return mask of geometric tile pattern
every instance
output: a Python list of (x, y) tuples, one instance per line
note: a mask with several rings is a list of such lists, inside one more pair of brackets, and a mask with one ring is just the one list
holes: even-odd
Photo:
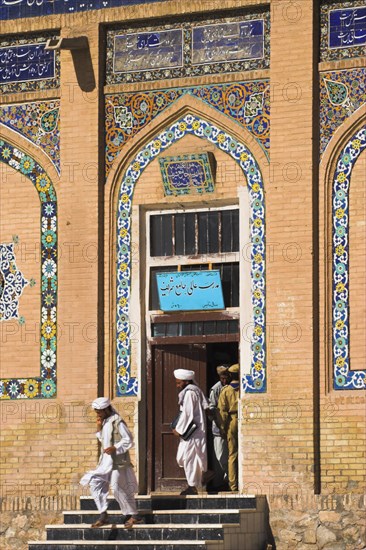
[(59, 109), (60, 101), (57, 99), (45, 101), (36, 101), (31, 103), (4, 105), (0, 106), (0, 119), (3, 124), (22, 135), (43, 150), (55, 167), (58, 173), (60, 173), (60, 128)]
[(335, 132), (349, 116), (361, 107), (365, 108), (366, 100), (366, 68), (356, 68), (345, 70), (324, 72), (320, 73), (320, 153), (323, 154), (328, 144)]
[(0, 93), (6, 94), (30, 91), (38, 91), (48, 89), (55, 89), (59, 87), (60, 83), (60, 56), (58, 51), (45, 50), (46, 40), (57, 37), (51, 33), (43, 33), (41, 34), (14, 35), (0, 38)]
[(270, 19), (268, 10), (262, 9), (253, 13), (242, 13), (238, 10), (223, 19), (207, 19), (207, 16), (197, 15), (193, 21), (177, 22), (171, 21), (159, 22), (156, 26), (122, 28), (107, 31), (106, 84), (114, 84), (155, 81), (186, 77), (190, 78), (204, 75), (229, 73), (268, 68), (270, 60)]
[(0, 8), (0, 20), (6, 20), (27, 17), (38, 17), (56, 14), (69, 13), (107, 8), (140, 4), (146, 4), (162, 2), (167, 0), (89, 0), (85, 1), (75, 0), (2, 0)]
[(333, 180), (332, 201), (332, 217), (333, 221), (332, 234), (332, 249), (333, 265), (332, 274), (333, 284), (332, 321), (333, 341), (334, 389), (338, 390), (351, 389), (355, 390), (366, 389), (366, 370), (351, 370), (349, 351), (350, 338), (349, 327), (349, 204), (350, 181), (352, 170), (356, 161), (361, 153), (366, 147), (366, 130), (362, 129), (352, 137), (339, 155)]
[(257, 162), (246, 146), (212, 123), (197, 116), (188, 114), (162, 131), (136, 154), (124, 173), (119, 191), (117, 221), (116, 333), (116, 381), (117, 395), (136, 395), (138, 391), (138, 379), (131, 376), (131, 329), (130, 320), (131, 270), (131, 213), (134, 188), (143, 171), (158, 155), (187, 135), (193, 135), (208, 141), (229, 155), (238, 163), (246, 177), (248, 187), (250, 208), (251, 262), (251, 291), (253, 330), (251, 345), (252, 356), (250, 373), (242, 377), (243, 391), (249, 393), (266, 392), (265, 289), (265, 217), (263, 181)]
[(17, 267), (16, 264), (16, 258), (14, 252), (14, 243), (8, 244), (0, 244), (0, 322), (15, 318), (19, 318), (19, 314), (18, 310), (19, 304), (19, 299), (23, 292), (25, 286), (29, 284)]
[(40, 334), (41, 372), (39, 377), (6, 379), (0, 380), (0, 399), (23, 399), (52, 398), (56, 396), (56, 360), (57, 338), (57, 289), (58, 285), (57, 270), (57, 201), (55, 191), (51, 181), (44, 169), (31, 157), (24, 152), (8, 143), (0, 139), (0, 160), (19, 172), (30, 180), (37, 192), (40, 200), (41, 248), (41, 305)]
[(365, 51), (366, 37), (366, 7), (365, 0), (339, 1), (322, 0), (321, 10), (320, 35), (320, 57), (321, 61), (330, 61), (353, 58), (363, 56)]
[(195, 194), (210, 193), (214, 192), (215, 186), (214, 178), (215, 160), (213, 155), (209, 153), (197, 153), (199, 154), (184, 155), (173, 157), (163, 157), (159, 159), (160, 170), (162, 175), (165, 196), (174, 196), (188, 194)]
[(152, 91), (111, 94), (106, 95), (106, 115), (105, 120), (106, 142), (106, 170), (107, 176), (114, 160), (126, 143), (157, 116), (181, 97), (188, 94), (202, 101), (235, 121), (247, 129), (261, 146), (267, 157), (269, 156), (270, 136), (270, 101), (269, 82), (265, 80), (247, 82), (241, 82), (233, 84), (221, 84)]

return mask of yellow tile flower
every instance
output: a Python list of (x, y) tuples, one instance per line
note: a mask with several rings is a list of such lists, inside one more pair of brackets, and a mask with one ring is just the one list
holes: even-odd
[(341, 219), (344, 215), (344, 209), (340, 208), (337, 209), (335, 214), (337, 219)]

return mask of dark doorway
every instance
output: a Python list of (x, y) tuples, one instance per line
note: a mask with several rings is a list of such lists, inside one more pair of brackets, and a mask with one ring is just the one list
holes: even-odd
[[(186, 485), (183, 469), (179, 468), (176, 462), (176, 454), (179, 441), (172, 433), (170, 426), (171, 422), (178, 412), (178, 391), (175, 386), (175, 381), (173, 371), (179, 368), (194, 370), (196, 374), (196, 381), (207, 397), (211, 387), (218, 381), (216, 370), (217, 366), (224, 363), (232, 364), (238, 362), (238, 342), (223, 342), (219, 343), (170, 345), (157, 345), (152, 348), (152, 359), (149, 371), (149, 392), (148, 437), (148, 476), (150, 480), (150, 490), (157, 491), (180, 492)], [(212, 441), (211, 426), (208, 421), (207, 439), (210, 465), (212, 452)]]

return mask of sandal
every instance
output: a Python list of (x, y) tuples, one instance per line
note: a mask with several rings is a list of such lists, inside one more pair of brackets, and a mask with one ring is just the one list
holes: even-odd
[(92, 524), (91, 527), (92, 528), (97, 528), (101, 527), (110, 523), (108, 515), (106, 512), (105, 512), (100, 515), (100, 516), (97, 520), (97, 521)]
[(125, 521), (124, 526), (125, 528), (129, 529), (133, 528), (134, 525), (138, 525), (143, 523), (143, 518), (142, 518), (139, 516), (131, 516), (130, 518)]

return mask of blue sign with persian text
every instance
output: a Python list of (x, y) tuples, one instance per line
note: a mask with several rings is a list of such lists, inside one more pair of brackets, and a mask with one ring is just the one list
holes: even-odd
[(366, 44), (366, 6), (361, 6), (361, 7), (333, 10), (329, 12), (329, 48), (348, 48), (354, 46), (358, 46)]
[(114, 61), (113, 70), (115, 73), (124, 72), (145, 71), (143, 70), (179, 67), (183, 66), (183, 44), (182, 29), (172, 29), (162, 31), (143, 33), (133, 33), (115, 36), (114, 53)]
[(29, 44), (9, 46), (0, 48), (0, 83), (22, 82), (30, 80), (37, 80), (54, 78), (55, 74), (55, 52), (51, 50), (45, 50), (45, 43), (40, 43), (36, 44)]
[(24, 17), (35, 17), (66, 13), (73, 13), (83, 11), (93, 10), (123, 6), (142, 4), (147, 4), (165, 1), (166, 0), (0, 0), (0, 20), (9, 20)]
[(222, 289), (220, 274), (219, 270), (209, 270), (205, 271), (188, 271), (157, 273), (156, 278), (160, 307), (161, 311), (170, 311), (215, 310), (225, 308)]
[(264, 54), (264, 23), (263, 19), (249, 20), (193, 27), (192, 36), (192, 64), (200, 64), (220, 62), (228, 60), (233, 61), (237, 61), (249, 59), (262, 58)]

